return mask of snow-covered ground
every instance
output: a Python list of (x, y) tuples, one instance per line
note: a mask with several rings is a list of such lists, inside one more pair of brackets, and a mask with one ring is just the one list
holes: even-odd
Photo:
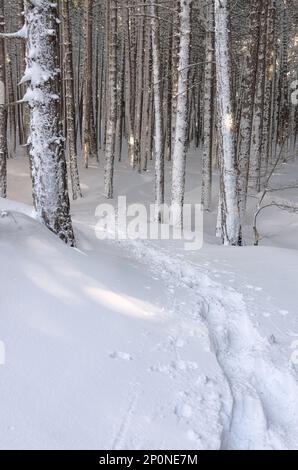
[[(8, 201), (0, 200), (0, 264), (0, 339), (5, 347), (5, 364), (0, 365), (0, 448), (53, 449), (293, 449), (298, 448), (298, 367), (293, 362), (295, 342), (298, 338), (297, 293), (298, 243), (297, 238), (298, 216), (270, 208), (260, 216), (260, 232), (264, 236), (259, 247), (252, 247), (251, 219), (247, 221), (247, 246), (243, 248), (223, 248), (213, 235), (217, 211), (204, 216), (204, 247), (197, 251), (185, 251), (182, 241), (128, 241), (98, 240), (95, 235), (95, 208), (103, 199), (103, 170), (93, 162), (88, 170), (80, 168), (84, 198), (71, 204), (77, 240), (77, 249), (67, 248), (32, 217), (30, 182), (26, 157), (9, 160)], [(125, 162), (117, 165), (115, 180), (116, 195), (126, 195), (129, 202), (152, 202), (153, 185), (152, 172), (140, 175), (130, 169)], [(187, 201), (199, 201), (200, 171), (196, 153), (189, 155), (187, 185)], [(292, 181), (298, 173), (297, 161), (277, 169), (277, 182)], [(250, 198), (251, 214), (256, 200)]]

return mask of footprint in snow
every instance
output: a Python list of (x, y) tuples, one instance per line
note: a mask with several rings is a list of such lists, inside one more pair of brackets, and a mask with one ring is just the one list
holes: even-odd
[(254, 291), (259, 292), (263, 290), (263, 288), (262, 287), (258, 287), (248, 284), (246, 286), (247, 289), (254, 290)]
[(133, 360), (132, 356), (129, 353), (117, 351), (113, 351), (113, 352), (109, 354), (110, 358), (115, 359), (119, 359), (127, 361), (129, 361)]
[(176, 406), (174, 411), (178, 418), (190, 418), (192, 414), (192, 407), (189, 405), (185, 403), (184, 403)]
[(164, 365), (160, 364), (151, 366), (149, 369), (151, 372), (155, 372), (164, 373), (170, 375), (172, 375), (173, 371), (178, 371), (178, 372), (195, 370), (198, 368), (198, 364), (195, 362), (191, 361), (187, 361), (177, 360), (179, 361), (174, 361), (167, 365)]
[(266, 318), (270, 317), (271, 315), (271, 313), (267, 312), (263, 312), (262, 315)]
[(283, 316), (286, 316), (290, 313), (286, 310), (279, 310), (279, 314)]
[(192, 361), (188, 361), (178, 360), (179, 361), (175, 361), (171, 364), (174, 369), (181, 370), (196, 370), (198, 367), (197, 363)]

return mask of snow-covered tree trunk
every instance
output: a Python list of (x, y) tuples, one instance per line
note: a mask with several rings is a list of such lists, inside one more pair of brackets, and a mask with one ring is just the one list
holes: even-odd
[[(28, 140), (29, 130), (29, 106), (25, 103), (21, 104), (23, 105), (17, 108), (19, 116), (19, 141), (22, 145), (26, 145)], [(26, 51), (25, 41), (21, 41), (17, 48), (17, 73), (17, 83), (19, 83), (24, 74), (25, 70), (25, 49)], [(24, 0), (17, 0), (17, 9), (18, 19), (17, 24), (18, 30), (22, 30), (24, 23), (24, 18), (23, 14), (24, 6)], [(18, 85), (17, 89), (18, 93), (18, 99), (20, 99), (24, 96), (25, 92), (25, 87), (22, 85)], [(28, 150), (28, 147), (25, 148)]]
[(281, 49), (280, 66), (279, 101), (279, 111), (278, 122), (279, 126), (278, 133), (278, 143), (280, 146), (284, 145), (284, 161), (287, 156), (287, 142), (289, 131), (289, 94), (288, 71), (288, 59), (289, 37), (289, 17), (288, 6), (286, 0), (282, 3), (282, 28)]
[(134, 119), (132, 111), (133, 95), (133, 88), (132, 77), (133, 73), (131, 36), (130, 31), (130, 27), (131, 23), (129, 7), (124, 9), (125, 31), (125, 95), (125, 113), (126, 131), (128, 143), (128, 158), (132, 167), (135, 159), (134, 152), (135, 154), (134, 139), (133, 129), (134, 127)]
[[(147, 168), (147, 164), (149, 148), (149, 143), (148, 139), (149, 135), (149, 115), (150, 95), (149, 91), (150, 79), (150, 52), (151, 36), (150, 21), (145, 17), (145, 33), (144, 46), (145, 50), (144, 55), (144, 91), (142, 107), (142, 113), (141, 136), (141, 169), (146, 170)], [(147, 13), (147, 8), (145, 8), (145, 13)]]
[(83, 151), (85, 166), (87, 168), (89, 164), (89, 157), (97, 157), (96, 140), (94, 120), (94, 115), (92, 98), (93, 94), (93, 86), (92, 77), (93, 63), (92, 59), (93, 55), (92, 50), (92, 20), (93, 0), (84, 0), (84, 59), (83, 82)]
[(155, 152), (155, 204), (156, 208), (155, 215), (156, 220), (162, 221), (162, 207), (164, 203), (164, 153), (163, 130), (163, 116), (161, 92), (161, 73), (160, 52), (159, 29), (156, 10), (154, 0), (151, 0), (151, 8), (152, 40), (153, 68), (153, 85), (154, 101), (155, 123), (155, 132), (154, 136)]
[(261, 4), (260, 29), (257, 66), (257, 71), (255, 88), (252, 133), (250, 155), (250, 174), (252, 182), (252, 187), (257, 191), (260, 189), (260, 169), (261, 157), (262, 135), (264, 104), (265, 65), (266, 43), (266, 28), (268, 5), (268, 0), (262, 0)]
[(239, 176), (239, 200), (240, 220), (243, 224), (246, 210), (247, 194), (249, 170), (250, 149), (252, 129), (252, 120), (254, 101), (254, 93), (256, 82), (257, 59), (258, 49), (258, 38), (260, 23), (260, 0), (253, 0), (251, 8), (249, 31), (249, 42), (246, 44), (244, 52), (244, 69), (242, 77), (241, 90), (241, 114), (238, 135), (238, 144), (237, 148), (238, 152)]
[(73, 70), (73, 62), (72, 41), (70, 27), (70, 20), (69, 16), (70, 12), (69, 0), (62, 0), (63, 26), (64, 63), (65, 98), (67, 138), (67, 142), (69, 157), (69, 165), (73, 199), (77, 199), (77, 197), (82, 196), (80, 185), (77, 158), (76, 140), (75, 119), (74, 83)]
[(108, 91), (108, 98), (109, 108), (107, 114), (106, 145), (105, 152), (105, 195), (108, 199), (113, 197), (113, 178), (114, 170), (115, 148), (116, 120), (117, 122), (117, 0), (107, 0), (107, 6), (109, 13), (108, 17), (109, 19), (108, 55), (108, 75), (107, 79)]
[(214, 15), (213, 4), (211, 3), (206, 5), (206, 23), (205, 56), (204, 96), (204, 143), (202, 165), (202, 189), (201, 202), (205, 211), (209, 211), (211, 206), (212, 164), (212, 141), (213, 119), (213, 98), (212, 94), (213, 88), (213, 74), (214, 66), (213, 68), (214, 56)]
[(119, 65), (117, 72), (117, 114), (116, 133), (115, 156), (119, 162), (122, 157), (123, 137), (124, 107), (123, 108), (124, 98), (124, 78), (125, 62), (124, 42), (122, 42), (121, 47)]
[(228, 0), (215, 0), (215, 47), (217, 90), (218, 112), (218, 128), (220, 145), (221, 201), (221, 219), (222, 239), (225, 245), (237, 245), (239, 242), (239, 229), (240, 231), (237, 189), (237, 172), (236, 155), (234, 115), (232, 95), (232, 77), (229, 32), (230, 25), (229, 18), (229, 4)]
[(190, 13), (192, 0), (181, 0), (180, 5), (181, 12), (180, 15), (180, 46), (179, 53), (178, 76), (177, 102), (175, 130), (173, 152), (172, 181), (172, 195), (173, 221), (175, 225), (182, 226), (183, 222), (183, 209), (185, 186), (186, 154), (186, 150), (188, 123), (188, 97), (187, 95), (188, 81), (189, 51), (190, 47)]
[[(169, 46), (167, 55), (166, 74), (166, 90), (164, 91), (166, 103), (166, 108), (164, 124), (165, 130), (165, 159), (170, 161), (172, 157), (172, 95), (172, 81), (173, 77), (172, 76), (173, 72), (172, 67), (172, 50)], [(170, 29), (171, 41), (172, 43), (173, 33), (173, 29), (174, 31), (173, 25), (170, 25)]]
[[(8, 137), (9, 135), (8, 144), (8, 153), (10, 158), (14, 158), (16, 153), (17, 125), (16, 106), (8, 106), (7, 110), (8, 112)], [(6, 62), (5, 66), (6, 72), (6, 85), (7, 99), (8, 103), (14, 103), (16, 100), (13, 78), (12, 59), (12, 55), (6, 49)]]
[[(0, 37), (0, 197), (6, 197), (7, 183), (7, 170), (6, 166), (7, 158), (7, 115), (6, 104), (5, 81), (5, 52), (4, 39)], [(0, 32), (2, 33), (4, 30), (4, 0), (0, 0)]]
[(141, 151), (140, 147), (141, 143), (141, 136), (142, 114), (143, 91), (144, 59), (144, 16), (144, 8), (140, 6), (140, 15), (138, 19), (137, 26), (137, 40), (136, 63), (136, 72), (135, 95), (135, 109), (134, 116), (135, 114), (134, 126), (135, 146), (135, 150), (133, 166), (137, 166), (140, 171), (141, 167)]
[(58, 84), (59, 70), (57, 66), (57, 13), (55, 5), (47, 0), (25, 0), (25, 22), (27, 30), (26, 61), (27, 65), (23, 82), (31, 82), (23, 100), (29, 101), (30, 111), (30, 154), (32, 174), (33, 198), (37, 214), (47, 227), (68, 244), (74, 246), (74, 237), (71, 220), (69, 199), (67, 185), (67, 176), (63, 140), (60, 122), (60, 98), (58, 90)]
[(271, 141), (272, 137), (271, 132), (272, 110), (273, 103), (272, 102), (272, 98), (274, 87), (275, 66), (276, 62), (275, 53), (275, 15), (276, 11), (275, 4), (275, 0), (270, 0), (267, 15), (266, 51), (265, 64), (264, 91), (264, 99), (262, 131), (261, 159), (260, 166), (260, 187), (264, 177), (266, 182), (266, 177), (269, 161), (269, 154), (271, 147)]
[(171, 154), (169, 158), (171, 161), (175, 142), (174, 143), (176, 128), (177, 99), (178, 97), (178, 79), (179, 57), (179, 51), (180, 41), (179, 26), (180, 28), (179, 20), (180, 4), (180, 0), (173, 0), (173, 8), (175, 11), (173, 14), (173, 25), (172, 36), (171, 40), (172, 58), (171, 68), (172, 72), (171, 81), (172, 87), (171, 94), (172, 92), (171, 103), (171, 127), (171, 140), (172, 138), (171, 147)]

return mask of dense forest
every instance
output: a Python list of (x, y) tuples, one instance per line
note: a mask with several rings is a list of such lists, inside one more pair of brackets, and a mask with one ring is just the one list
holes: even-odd
[(211, 209), (214, 169), (220, 170), (220, 185), (216, 233), (227, 245), (240, 245), (244, 243), (242, 227), (246, 212), (247, 198), (265, 190), (273, 169), (293, 155), (297, 146), (298, 120), (297, 92), (298, 48), (298, 5), (296, 0), (205, 1), (201, 0), (61, 0), (56, 4), (43, 0), (1, 0), (0, 7), (2, 37), (0, 51), (1, 112), (0, 117), (0, 189), (2, 197), (6, 195), (6, 161), (15, 156), (17, 144), (26, 146), (30, 162), (34, 203), (38, 214), (49, 228), (70, 244), (75, 242), (69, 213), (68, 178), (70, 195), (75, 199), (82, 196), (78, 160), (83, 159), (86, 169), (92, 159), (100, 160), (100, 166), (105, 175), (105, 196), (112, 199), (115, 160), (128, 159), (133, 171), (144, 173), (153, 163), (155, 170), (155, 193), (156, 217), (162, 221), (165, 198), (165, 161), (171, 161), (171, 202), (175, 210), (175, 224), (182, 224), (187, 152), (191, 146), (197, 148), (201, 161), (201, 202), (206, 212)]
[[(0, 0), (0, 449), (95, 450), (93, 464), (119, 464), (128, 468), (147, 463), (204, 464), (203, 450), (298, 450), (298, 320), (297, 311), (298, 221), (298, 0)], [(35, 464), (30, 451), (17, 458), (19, 463)], [(67, 453), (63, 458), (73, 465), (73, 456)], [(126, 451), (146, 450), (146, 455)], [(230, 457), (220, 454), (221, 464)], [(76, 453), (74, 464), (82, 462)]]

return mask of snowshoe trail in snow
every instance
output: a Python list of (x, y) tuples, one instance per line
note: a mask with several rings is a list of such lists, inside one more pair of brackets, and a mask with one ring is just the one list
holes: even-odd
[[(263, 338), (254, 325), (242, 295), (234, 290), (214, 282), (202, 268), (187, 261), (145, 241), (128, 241), (119, 243), (131, 250), (136, 257), (149, 265), (152, 274), (161, 276), (169, 287), (169, 293), (182, 289), (186, 303), (174, 301), (173, 312), (180, 317), (180, 332), (174, 342), (177, 360), (170, 364), (158, 364), (152, 366), (152, 372), (170, 374), (173, 379), (181, 383), (181, 389), (174, 411), (178, 420), (184, 421), (189, 425), (188, 438), (195, 443), (197, 448), (203, 448), (211, 438), (202, 436), (198, 415), (205, 412), (207, 423), (214, 418), (215, 434), (221, 436), (220, 442), (214, 443), (218, 449), (296, 449), (298, 440), (298, 383), (288, 360), (278, 349), (278, 345), (270, 343), (267, 338)], [(221, 371), (215, 382), (208, 377), (195, 378), (196, 362), (185, 362), (180, 357), (180, 352), (190, 336), (195, 336), (195, 340), (205, 342), (205, 346), (213, 351)], [(198, 334), (193, 334), (197, 327)]]
[(119, 428), (115, 435), (112, 446), (112, 450), (117, 450), (130, 449), (125, 444), (125, 440), (132, 418), (134, 414), (139, 395), (140, 395), (140, 384), (133, 384), (134, 389), (129, 400), (129, 405), (122, 418), (120, 424)]

